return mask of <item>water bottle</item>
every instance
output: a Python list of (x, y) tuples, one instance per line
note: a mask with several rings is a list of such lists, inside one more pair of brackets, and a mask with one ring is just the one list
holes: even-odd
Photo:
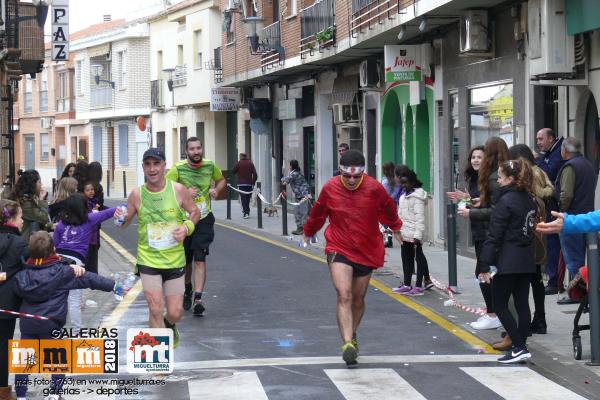
[(125, 222), (125, 214), (127, 211), (127, 205), (125, 204), (123, 204), (117, 207), (121, 212), (122, 213), (118, 218), (114, 220), (114, 224), (117, 226), (122, 226)]
[(490, 278), (493, 279), (496, 274), (497, 274), (498, 270), (496, 266), (490, 266), (490, 272), (489, 270), (490, 276)]
[(122, 301), (124, 292), (122, 283), (120, 282), (116, 282), (113, 290), (114, 296), (117, 301)]
[(128, 290), (130, 290), (134, 285), (136, 281), (136, 277), (134, 274), (130, 273), (129, 273), (123, 284), (124, 288), (125, 288)]

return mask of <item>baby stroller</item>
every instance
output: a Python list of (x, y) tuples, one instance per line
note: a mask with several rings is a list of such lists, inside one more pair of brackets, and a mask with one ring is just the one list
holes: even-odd
[(582, 346), (580, 332), (586, 330), (590, 330), (590, 325), (578, 325), (582, 314), (589, 313), (588, 290), (588, 266), (584, 266), (579, 269), (579, 271), (569, 285), (568, 291), (571, 298), (577, 298), (581, 300), (573, 321), (574, 325), (572, 337), (574, 359), (581, 360), (582, 356)]

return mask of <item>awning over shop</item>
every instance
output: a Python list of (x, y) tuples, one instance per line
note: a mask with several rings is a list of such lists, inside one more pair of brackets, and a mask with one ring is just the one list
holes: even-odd
[(86, 129), (86, 125), (72, 125), (69, 132), (70, 136), (74, 137), (75, 136), (87, 136), (89, 135), (87, 130)]
[(596, 0), (566, 0), (567, 26), (567, 31), (569, 35), (573, 35), (584, 32), (594, 30), (600, 28), (600, 18), (598, 17), (600, 14), (600, 1)]
[(339, 77), (334, 80), (333, 89), (331, 99), (331, 104), (345, 104), (347, 105), (352, 103), (358, 91), (359, 85), (359, 75), (350, 75), (352, 76)]

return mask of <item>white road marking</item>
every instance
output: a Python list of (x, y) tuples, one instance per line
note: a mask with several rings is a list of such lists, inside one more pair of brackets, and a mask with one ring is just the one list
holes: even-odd
[(389, 400), (403, 399), (404, 400), (427, 400), (404, 379), (393, 370), (388, 368), (380, 369), (334, 369), (324, 370), (331, 380), (342, 394), (348, 400), (362, 400), (366, 399)]
[(231, 376), (204, 380), (196, 380), (188, 381), (189, 399), (195, 399), (228, 400), (256, 399), (257, 400), (268, 400), (267, 396), (257, 375), (256, 372), (234, 372)]
[[(340, 355), (333, 357), (315, 357), (281, 358), (243, 359), (217, 360), (178, 362), (175, 363), (175, 370), (185, 370), (250, 367), (273, 366), (311, 365), (330, 364), (344, 364)], [(370, 363), (374, 364), (419, 363), (469, 363), (490, 362), (497, 361), (498, 355), (474, 354), (472, 355), (466, 354), (464, 355), (406, 355), (384, 356), (361, 356), (359, 360), (360, 365)]]
[(550, 400), (584, 400), (584, 398), (532, 370), (527, 367), (462, 367), (460, 369), (499, 395), (507, 399)]

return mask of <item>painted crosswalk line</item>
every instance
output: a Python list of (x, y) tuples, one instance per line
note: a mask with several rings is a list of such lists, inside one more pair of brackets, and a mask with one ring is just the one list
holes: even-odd
[(481, 367), (462, 367), (460, 369), (502, 397), (509, 399), (548, 400), (584, 400), (585, 398), (563, 387), (549, 379), (526, 367), (509, 367), (503, 368)]
[(256, 372), (251, 371), (249, 372), (235, 372), (229, 376), (212, 379), (202, 380), (193, 380), (188, 382), (189, 399), (233, 400), (249, 399), (258, 400), (268, 400), (267, 396), (258, 377)]
[(404, 379), (392, 369), (386, 368), (379, 369), (326, 369), (324, 371), (340, 392), (348, 400), (361, 400), (366, 399), (389, 400), (403, 399), (404, 400), (425, 400), (425, 398)]

